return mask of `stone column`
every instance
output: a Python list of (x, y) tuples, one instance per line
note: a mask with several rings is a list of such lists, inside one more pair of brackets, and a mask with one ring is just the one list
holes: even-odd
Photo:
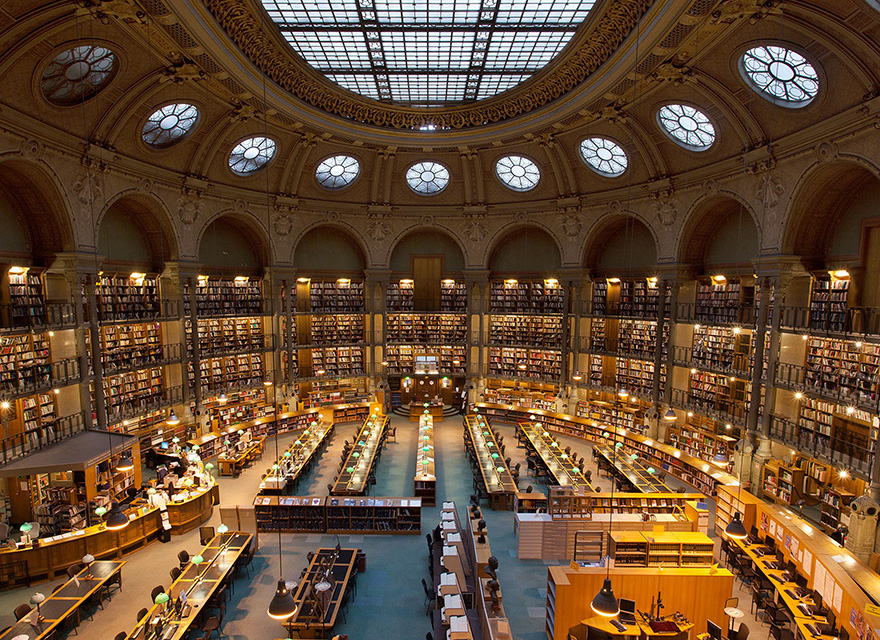
[(98, 311), (96, 287), (97, 274), (86, 274), (84, 278), (86, 299), (88, 307), (88, 328), (91, 346), (91, 363), (94, 376), (93, 378), (94, 410), (98, 428), (105, 430), (108, 426), (108, 421), (103, 384), (104, 379), (98, 318)]
[[(384, 349), (387, 341), (387, 292), (390, 280), (391, 271), (383, 269), (366, 269), (365, 274), (365, 315), (369, 322), (367, 328), (369, 332), (367, 339), (371, 365), (369, 369), (371, 385), (388, 393), (387, 367), (380, 363), (387, 360), (387, 354)], [(381, 349), (381, 356), (376, 355)]]
[[(749, 408), (746, 423), (746, 440), (753, 443), (757, 442), (757, 449), (752, 458), (751, 475), (750, 482), (752, 486), (759, 486), (761, 479), (761, 471), (764, 464), (771, 456), (771, 450), (769, 434), (770, 421), (765, 413), (760, 436), (757, 430), (758, 417), (761, 398), (761, 383), (765, 348), (766, 326), (768, 317), (770, 292), (775, 283), (772, 278), (760, 277), (758, 281), (760, 297), (755, 327), (753, 351), (753, 362), (750, 380)], [(775, 313), (776, 319), (780, 313)]]
[(851, 514), (845, 546), (850, 551), (864, 564), (868, 563), (872, 554), (878, 551), (877, 538), (878, 514), (880, 514), (880, 505), (866, 492), (853, 500), (850, 504)]
[[(489, 270), (468, 269), (463, 273), (468, 292), (468, 325), (467, 376), (468, 402), (476, 402), (483, 389), (483, 374), (486, 369), (486, 341), (485, 337), (488, 331), (488, 317), (490, 293)], [(473, 352), (476, 348), (478, 356), (475, 363), (473, 356)]]

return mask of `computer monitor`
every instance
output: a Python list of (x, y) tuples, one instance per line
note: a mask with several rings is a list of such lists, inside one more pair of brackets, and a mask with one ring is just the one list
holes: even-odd
[(771, 548), (775, 548), (775, 541), (773, 537), (769, 535), (766, 535), (764, 539), (764, 544), (769, 547)]
[(807, 587), (808, 581), (807, 577), (797, 573), (795, 580), (798, 586), (804, 589), (808, 588)]
[(752, 526), (750, 530), (750, 533), (749, 538), (754, 541), (759, 541), (760, 539), (759, 531), (757, 527), (756, 526)]
[(812, 599), (814, 603), (817, 607), (822, 608), (823, 601), (821, 596), (818, 591), (814, 590), (812, 594)]
[(620, 620), (624, 622), (629, 621), (635, 622), (636, 620), (635, 616), (636, 612), (636, 604), (634, 600), (622, 598), (619, 601), (620, 614), (619, 615)]
[(789, 575), (790, 576), (796, 576), (797, 572), (796, 566), (794, 562), (790, 561), (789, 560), (786, 564), (786, 571)]
[(163, 442), (160, 444), (160, 448), (164, 451), (168, 449), (169, 447), (169, 443), (167, 442)]
[(707, 631), (711, 637), (717, 640), (723, 640), (722, 631), (721, 627), (715, 623), (708, 619), (707, 624)]

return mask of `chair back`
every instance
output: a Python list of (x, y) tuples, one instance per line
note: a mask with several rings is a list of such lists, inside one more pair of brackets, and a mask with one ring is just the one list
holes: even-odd
[(29, 604), (23, 603), (15, 608), (14, 612), (14, 616), (16, 621), (20, 620), (30, 612), (32, 608)]

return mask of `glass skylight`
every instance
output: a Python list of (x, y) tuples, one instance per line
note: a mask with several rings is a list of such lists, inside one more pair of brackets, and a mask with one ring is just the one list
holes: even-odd
[(442, 165), (438, 163), (430, 161), (423, 161), (414, 164), (406, 171), (406, 181), (410, 188), (417, 193), (424, 195), (433, 195), (445, 189), (448, 184), (450, 176), (448, 169)]
[(504, 185), (516, 191), (527, 191), (532, 189), (538, 184), (540, 177), (540, 172), (536, 164), (527, 158), (516, 155), (510, 155), (502, 158), (497, 161), (495, 166), (496, 174)]
[(662, 130), (674, 141), (691, 150), (700, 151), (708, 149), (715, 141), (715, 129), (708, 117), (701, 111), (688, 105), (678, 104), (669, 104), (660, 108), (657, 114), (657, 118)]
[(231, 170), (238, 175), (249, 175), (257, 171), (268, 163), (274, 155), (276, 150), (276, 142), (270, 138), (258, 136), (243, 140), (235, 145), (229, 156), (228, 163)]
[(358, 176), (360, 168), (358, 160), (353, 157), (345, 155), (338, 155), (327, 158), (320, 163), (316, 170), (316, 178), (319, 184), (328, 189), (340, 189), (345, 187), (352, 183)]
[(82, 45), (60, 52), (44, 69), (41, 79), (41, 88), (45, 96), (49, 101), (59, 105), (68, 105), (75, 104), (96, 94), (110, 81), (116, 69), (117, 61), (115, 54), (107, 48), (94, 45)]
[(815, 69), (800, 53), (778, 46), (758, 46), (745, 52), (740, 61), (740, 69), (749, 84), (765, 97), (778, 104), (791, 107), (804, 107), (818, 94), (819, 80)]
[(199, 117), (199, 111), (195, 106), (185, 103), (176, 103), (164, 106), (157, 110), (147, 119), (142, 132), (142, 138), (148, 144), (155, 147), (164, 147), (180, 140), (188, 134), (195, 126)]
[(606, 138), (595, 137), (584, 140), (580, 146), (580, 152), (584, 160), (593, 170), (602, 175), (613, 177), (623, 174), (628, 166), (628, 159), (623, 149), (616, 143)]
[(595, 0), (468, 0), (283, 0), (261, 0), (263, 6), (294, 51), (329, 79), (343, 87), (367, 97), (410, 106), (442, 106), (488, 98), (523, 82), (553, 59), (565, 47), (594, 6)]

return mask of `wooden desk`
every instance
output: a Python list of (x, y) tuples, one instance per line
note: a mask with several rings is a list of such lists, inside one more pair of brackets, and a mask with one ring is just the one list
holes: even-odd
[(515, 495), (517, 491), (516, 485), (497, 443), (495, 435), (487, 419), (479, 414), (474, 414), (464, 417), (465, 430), (469, 434), (480, 472), (490, 498), (491, 509), (512, 510)]
[(423, 415), (420, 420), (417, 444), (416, 466), (414, 480), (414, 496), (422, 498), (422, 504), (426, 506), (434, 506), (436, 502), (435, 450), (433, 435), (433, 418)]
[[(91, 564), (90, 570), (84, 569), (77, 574), (76, 580), (71, 578), (55, 593), (48, 597), (40, 606), (40, 613), (44, 620), (38, 623), (36, 607), (29, 613), (11, 627), (0, 638), (7, 640), (22, 635), (29, 636), (31, 640), (54, 637), (55, 629), (61, 625), (68, 616), (77, 615), (76, 623), (80, 624), (78, 609), (107, 584), (121, 579), (121, 572), (126, 561), (96, 561)], [(79, 585), (75, 584), (78, 579)]]
[(638, 460), (633, 460), (629, 454), (624, 454), (619, 450), (616, 456), (611, 448), (606, 446), (596, 446), (593, 451), (606, 460), (615, 472), (634, 486), (635, 490), (642, 493), (675, 493), (657, 479), (653, 473), (649, 472), (647, 467)]
[[(163, 629), (173, 626), (174, 630), (165, 640), (181, 640), (191, 629), (209, 600), (227, 578), (239, 558), (246, 553), (253, 542), (253, 535), (241, 532), (227, 532), (216, 536), (198, 553), (205, 559), (202, 565), (188, 565), (181, 576), (173, 582), (167, 592), (172, 601), (164, 605), (153, 605), (146, 616), (135, 627), (127, 637), (128, 640), (146, 640), (150, 637), (144, 628), (162, 620)], [(186, 592), (189, 611), (185, 617), (173, 613), (172, 606), (182, 592)]]
[(362, 495), (366, 492), (368, 480), (375, 464), (376, 456), (384, 440), (385, 432), (389, 423), (389, 416), (376, 414), (368, 416), (355, 438), (351, 450), (331, 491), (331, 495)]
[(593, 489), (590, 483), (564, 451), (560, 448), (558, 443), (542, 425), (531, 422), (523, 422), (518, 425), (526, 438), (529, 446), (540, 458), (546, 468), (556, 481), (559, 486), (585, 486), (591, 490)]
[[(299, 632), (300, 638), (324, 638), (326, 631), (333, 630), (350, 580), (354, 579), (358, 550), (349, 548), (339, 550), (339, 555), (334, 558), (336, 550), (332, 548), (321, 548), (316, 550), (305, 575), (297, 587), (293, 597), (298, 610), (287, 622), (285, 626)], [(323, 571), (329, 569), (333, 579), (326, 583)], [(320, 583), (329, 584), (329, 588), (320, 591)]]
[(418, 422), (423, 415), (425, 410), (427, 409), (431, 418), (436, 422), (442, 422), (444, 418), (443, 409), (444, 409), (443, 405), (429, 404), (429, 406), (425, 408), (424, 403), (411, 403), (410, 405), (409, 422)]
[(233, 457), (229, 457), (226, 453), (222, 454), (218, 457), (219, 469), (220, 475), (228, 475), (237, 476), (245, 465), (247, 461), (254, 458), (262, 452), (264, 437), (254, 438), (250, 445), (242, 452)]
[(582, 620), (582, 624), (592, 629), (603, 632), (615, 637), (638, 637), (661, 638), (687, 638), (688, 632), (694, 627), (693, 623), (682, 624), (676, 623), (678, 630), (677, 632), (656, 632), (651, 628), (649, 624), (641, 623), (626, 625), (626, 630), (622, 631), (618, 629), (611, 623), (611, 619), (600, 616), (596, 616)]
[(334, 423), (323, 421), (315, 427), (308, 427), (300, 435), (276, 461), (279, 468), (274, 470), (264, 478), (260, 485), (258, 494), (281, 493), (288, 487), (292, 485), (312, 459), (334, 428)]

